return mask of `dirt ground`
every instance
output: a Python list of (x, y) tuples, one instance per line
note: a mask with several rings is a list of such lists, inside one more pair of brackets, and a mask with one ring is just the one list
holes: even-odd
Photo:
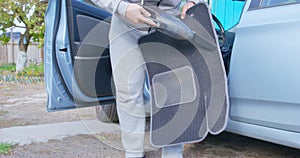
[[(0, 84), (0, 128), (5, 128), (15, 126), (21, 126), (74, 121), (95, 119), (95, 111), (93, 107), (89, 108), (80, 109), (50, 113), (46, 113), (46, 93), (43, 84), (23, 85), (25, 84)], [(0, 157), (14, 158), (25, 157), (44, 157), (48, 158), (57, 157), (71, 158), (76, 157), (88, 157), (111, 158), (116, 158), (123, 157), (123, 151), (121, 149), (119, 133), (101, 133), (97, 135), (79, 135), (65, 138), (61, 140), (53, 140), (43, 143), (34, 143), (27, 145), (14, 145), (9, 155), (0, 155)], [(189, 158), (205, 158), (226, 157), (259, 158), (300, 158), (300, 150), (290, 148), (245, 137), (225, 132), (223, 133), (217, 136), (210, 136), (201, 143), (189, 144), (185, 146), (184, 157)], [(158, 149), (147, 151), (146, 156), (150, 158), (159, 158), (161, 151)]]
[(7, 84), (0, 84), (0, 128), (4, 128), (14, 126), (35, 125), (40, 124), (61, 122), (78, 121), (82, 119), (87, 120), (91, 119), (95, 119), (94, 114), (95, 113), (94, 108), (85, 108), (78, 110), (77, 109), (73, 110), (54, 112), (47, 113), (46, 108), (46, 95), (45, 88), (44, 84)]

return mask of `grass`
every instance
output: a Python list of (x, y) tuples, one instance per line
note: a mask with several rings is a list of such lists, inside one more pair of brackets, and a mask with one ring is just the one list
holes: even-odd
[(106, 137), (101, 135), (95, 135), (97, 139), (98, 139), (102, 141), (106, 140)]
[(43, 63), (38, 65), (32, 63), (28, 65), (22, 72), (18, 73), (18, 76), (31, 76), (42, 77), (44, 74), (44, 65)]
[(15, 72), (16, 70), (16, 66), (13, 64), (1, 64), (0, 67), (0, 74), (1, 74), (5, 71), (11, 72)]
[[(23, 71), (18, 73), (17, 76), (31, 76), (40, 77), (44, 76), (44, 65), (43, 63), (38, 65), (34, 64), (35, 63), (31, 63), (26, 67), (25, 67)], [(16, 65), (14, 64), (3, 64), (1, 65), (0, 66), (0, 74), (3, 75), (8, 75), (15, 74), (16, 70)]]
[(0, 154), (4, 154), (5, 155), (10, 154), (11, 150), (13, 146), (13, 144), (11, 143), (0, 143)]

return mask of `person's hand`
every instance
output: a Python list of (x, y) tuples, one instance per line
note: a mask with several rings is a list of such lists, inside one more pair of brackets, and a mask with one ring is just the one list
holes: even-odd
[(193, 2), (189, 2), (191, 1), (188, 2), (183, 6), (181, 15), (181, 19), (184, 19), (186, 15), (187, 10), (196, 4)]
[(149, 12), (142, 7), (136, 4), (129, 4), (126, 10), (125, 14), (125, 18), (129, 21), (134, 23), (135, 24), (146, 24), (152, 26), (156, 26), (157, 24), (153, 21), (146, 17), (150, 17), (152, 15)]

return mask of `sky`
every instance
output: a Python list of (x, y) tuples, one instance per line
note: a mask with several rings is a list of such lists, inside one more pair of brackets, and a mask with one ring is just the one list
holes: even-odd
[[(19, 32), (24, 33), (25, 29), (24, 28), (20, 28), (17, 27), (13, 28), (13, 32)], [(17, 22), (15, 23), (19, 26), (23, 26), (25, 25), (21, 23), (17, 23)], [(10, 30), (7, 30), (7, 32), (10, 32)]]

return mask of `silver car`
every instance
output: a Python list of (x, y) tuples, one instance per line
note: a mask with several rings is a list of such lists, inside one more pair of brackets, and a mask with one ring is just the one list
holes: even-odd
[[(300, 54), (299, 50), (300, 42), (300, 0), (248, 0), (243, 2), (228, 0), (227, 7), (242, 6), (240, 14), (221, 14), (219, 6), (217, 0), (209, 2), (213, 12), (217, 14), (214, 18), (224, 61), (227, 72), (230, 101), (229, 121), (226, 131), (300, 149)], [(82, 2), (75, 0), (50, 0), (46, 15), (45, 56), (45, 79), (48, 98), (47, 107), (48, 111), (56, 111), (82, 107), (95, 106), (99, 119), (103, 121), (118, 121), (115, 105), (115, 101), (110, 63), (108, 35), (111, 14), (95, 6), (89, 1)], [(232, 15), (236, 17), (237, 24), (229, 28), (228, 21)], [(145, 97), (150, 98), (146, 84), (145, 86)]]

